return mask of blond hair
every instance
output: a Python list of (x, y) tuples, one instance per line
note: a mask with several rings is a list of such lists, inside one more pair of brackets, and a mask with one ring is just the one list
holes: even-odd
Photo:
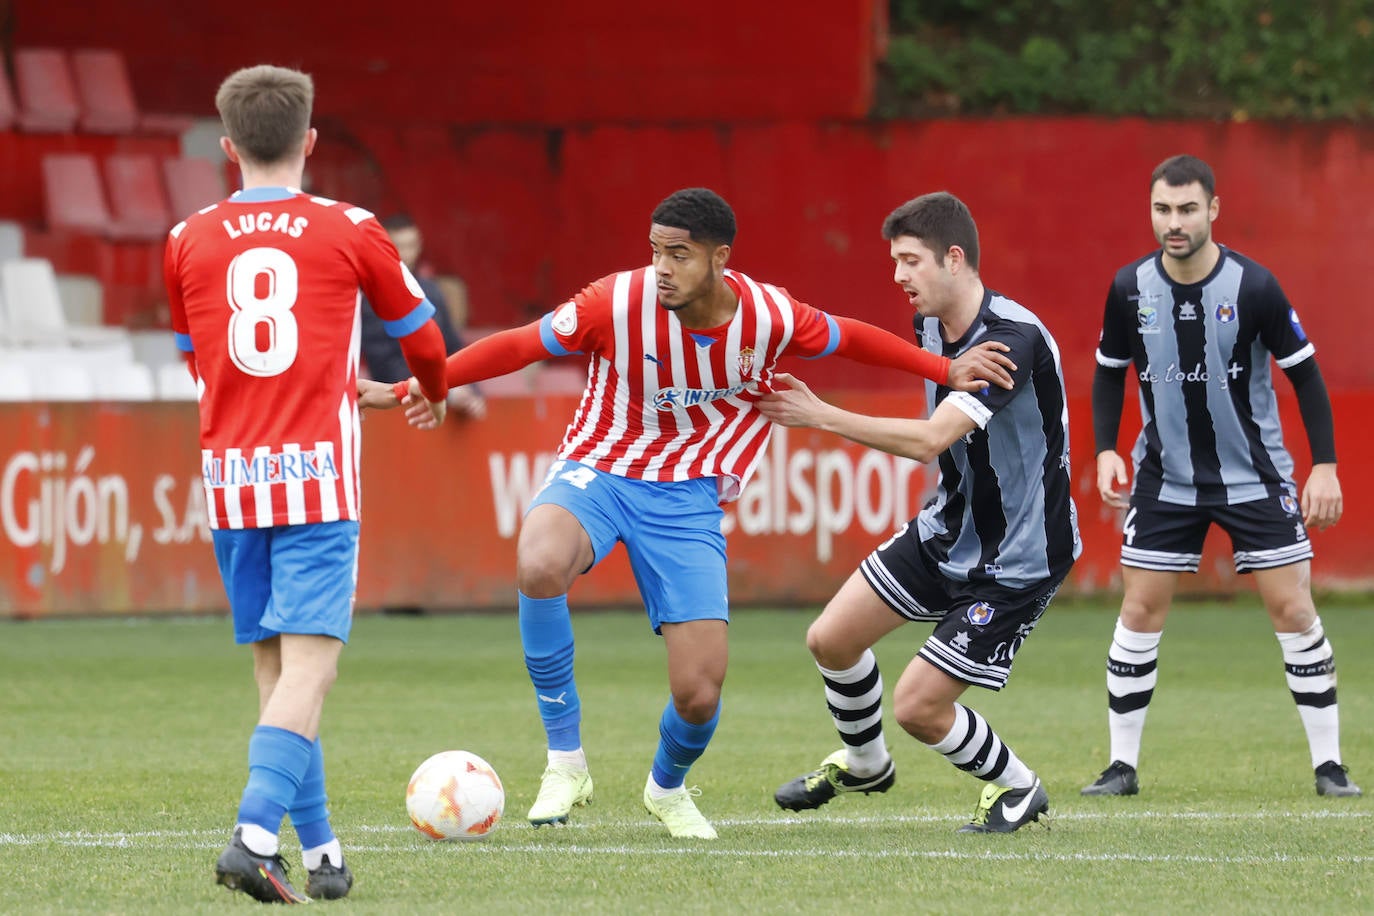
[(311, 77), (300, 71), (268, 65), (261, 65), (238, 70), (225, 79), (217, 91), (215, 102), (227, 134), (240, 154), (259, 164), (274, 164), (300, 149), (310, 125), (314, 89)]

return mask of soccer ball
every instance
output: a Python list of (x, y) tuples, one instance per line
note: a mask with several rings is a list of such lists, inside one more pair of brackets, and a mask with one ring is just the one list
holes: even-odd
[(475, 754), (460, 749), (436, 753), (421, 764), (410, 778), (406, 794), (406, 808), (412, 823), (423, 835), (435, 840), (473, 840), (485, 838), (495, 829), (503, 813), (505, 797), (501, 780), (490, 764)]

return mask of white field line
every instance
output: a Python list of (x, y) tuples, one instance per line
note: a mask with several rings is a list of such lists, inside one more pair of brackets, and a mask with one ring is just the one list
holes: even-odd
[[(431, 844), (419, 841), (347, 843), (349, 850), (372, 853), (441, 854), (520, 854), (594, 856), (642, 856), (687, 855), (742, 859), (854, 858), (859, 859), (1130, 863), (1184, 863), (1240, 865), (1266, 865), (1292, 863), (1374, 864), (1374, 855), (1227, 855), (1109, 852), (1000, 851), (981, 848), (852, 850), (836, 846), (767, 850), (745, 850), (695, 844), (655, 848), (587, 843), (501, 843), (499, 834), (487, 843)], [(0, 846), (49, 846), (145, 849), (218, 849), (224, 842), (222, 829), (114, 832), (58, 832), (39, 834), (0, 834)], [(1221, 822), (1370, 819), (1374, 812), (1350, 811), (1278, 812), (1175, 812), (1129, 811), (1106, 814), (1066, 814), (1053, 817), (1052, 822), (1105, 820)], [(718, 826), (853, 826), (889, 823), (955, 823), (958, 819), (946, 814), (924, 814), (865, 817), (781, 817), (715, 820)], [(370, 834), (378, 838), (412, 833), (408, 825), (341, 825), (344, 835)], [(586, 833), (608, 822), (551, 828), (551, 834)], [(661, 825), (646, 820), (611, 823), (614, 827), (640, 826), (661, 832)], [(535, 829), (517, 820), (504, 829), (523, 832)], [(1026, 828), (1038, 834), (1037, 826)]]

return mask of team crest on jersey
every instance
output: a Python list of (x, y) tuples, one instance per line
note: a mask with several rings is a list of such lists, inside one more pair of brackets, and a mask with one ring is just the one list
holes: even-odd
[(986, 602), (980, 601), (970, 606), (966, 613), (967, 618), (972, 625), (979, 626), (984, 626), (991, 622), (995, 613), (995, 609)]
[(1158, 310), (1154, 306), (1143, 304), (1137, 307), (1138, 329), (1140, 334), (1160, 334)]
[(577, 329), (577, 317), (576, 306), (574, 302), (567, 302), (555, 311), (552, 321), (552, 329), (558, 334), (564, 336), (570, 335)]
[(1181, 321), (1192, 321), (1197, 320), (1197, 308), (1195, 304), (1190, 302), (1184, 302), (1179, 309), (1178, 319)]
[(737, 363), (741, 377), (748, 378), (751, 374), (754, 367), (755, 351), (752, 347), (744, 347), (739, 352)]
[(1299, 339), (1305, 342), (1307, 339), (1305, 332), (1301, 324), (1297, 313), (1295, 309), (1290, 308), (1289, 321), (1295, 333)]
[(1215, 316), (1219, 322), (1224, 324), (1233, 322), (1237, 316), (1237, 308), (1229, 299), (1225, 299), (1216, 307)]
[(1280, 496), (1280, 505), (1285, 512), (1290, 515), (1296, 515), (1298, 512), (1298, 505), (1296, 499), (1291, 495), (1285, 493)]

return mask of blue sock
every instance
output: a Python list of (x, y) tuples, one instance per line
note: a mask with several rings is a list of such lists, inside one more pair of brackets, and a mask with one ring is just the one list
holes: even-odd
[(249, 778), (243, 793), (238, 814), (238, 823), (258, 825), (274, 835), (278, 833), (283, 816), (295, 800), (311, 761), (314, 743), (303, 736), (281, 728), (258, 725), (249, 741)]
[(313, 849), (332, 841), (335, 837), (328, 815), (324, 762), (321, 743), (318, 737), (313, 743), (311, 758), (294, 801), (288, 809), (292, 824), (297, 834), (303, 849)]
[(675, 788), (682, 785), (690, 767), (704, 752), (716, 728), (720, 713), (720, 703), (709, 722), (698, 725), (690, 724), (680, 717), (670, 699), (662, 715), (660, 723), (660, 742), (654, 758), (652, 773), (654, 781), (663, 788)]
[(519, 624), (527, 670), (534, 687), (540, 715), (546, 732), (549, 749), (571, 751), (581, 747), (580, 730), (580, 704), (573, 673), (574, 646), (573, 633), (566, 595), (543, 599), (533, 599), (519, 592)]

